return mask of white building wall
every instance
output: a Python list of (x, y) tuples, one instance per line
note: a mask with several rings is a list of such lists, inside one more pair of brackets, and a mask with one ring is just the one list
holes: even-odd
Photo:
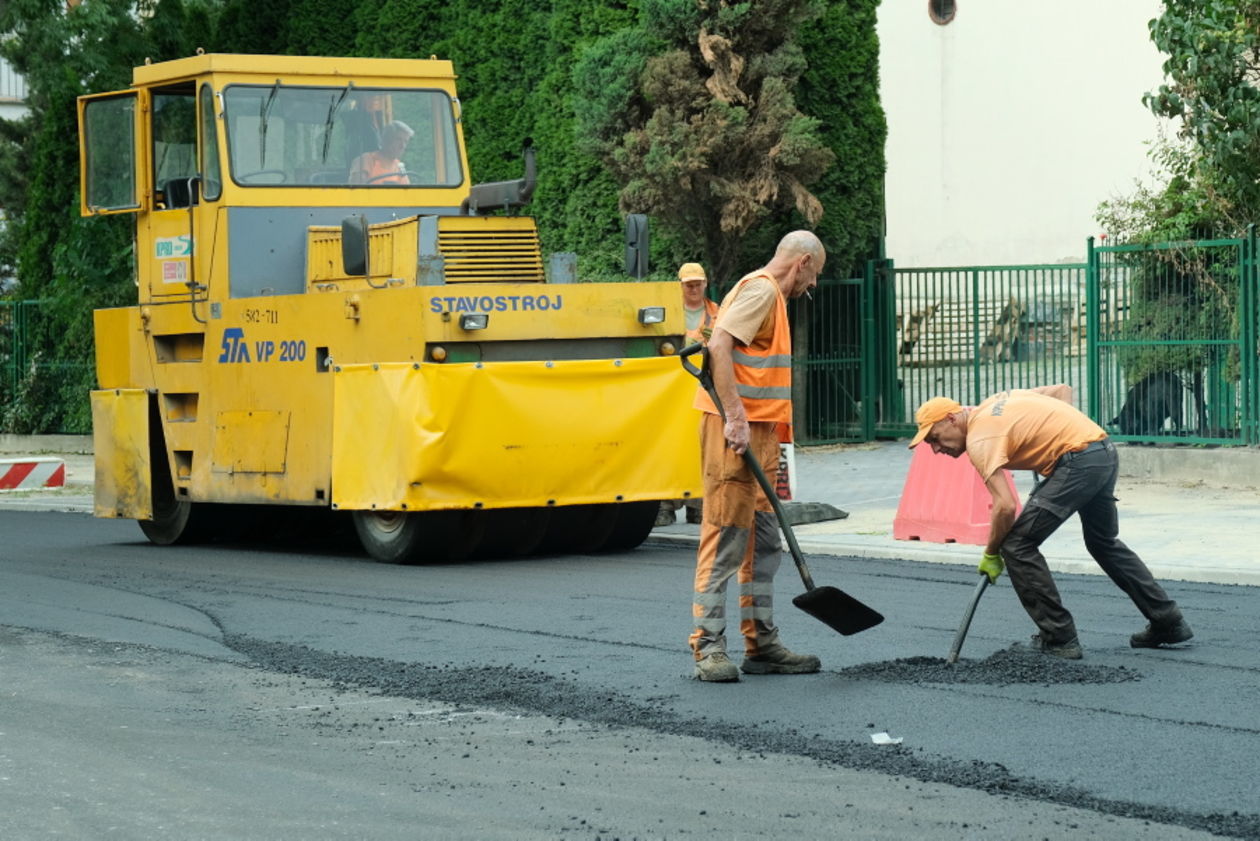
[(21, 116), (25, 113), (26, 84), (24, 79), (12, 69), (6, 61), (0, 58), (0, 118), (15, 119)]
[(883, 0), (879, 12), (881, 93), (888, 123), (886, 197), (888, 255), (901, 267), (1075, 262), (1084, 258), (1086, 237), (1098, 233), (1094, 213), (1102, 200), (1132, 192), (1134, 181), (1150, 177), (1147, 142), (1157, 138), (1160, 122), (1142, 105), (1141, 96), (1163, 82), (1162, 55), (1150, 41), (1148, 23), (1162, 11), (1159, 0), (1062, 0), (1035, 3), (1024, 0), (958, 0), (955, 19), (938, 26), (928, 15), (928, 0)]

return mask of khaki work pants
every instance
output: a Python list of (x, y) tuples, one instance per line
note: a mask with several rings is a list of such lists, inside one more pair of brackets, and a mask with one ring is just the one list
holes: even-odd
[[(722, 420), (716, 415), (704, 413), (701, 424), (701, 444), (704, 490), (704, 507), (694, 586), (693, 609), (694, 627), (689, 643), (697, 660), (717, 651), (725, 651), (726, 589), (728, 580), (736, 573), (739, 584), (740, 626), (747, 656), (754, 656), (780, 644), (772, 615), (773, 579), (781, 561), (782, 547), (778, 523), (770, 504), (744, 460), (726, 445)], [(777, 423), (751, 422), (749, 451), (754, 454), (773, 486), (777, 474), (779, 449)]]

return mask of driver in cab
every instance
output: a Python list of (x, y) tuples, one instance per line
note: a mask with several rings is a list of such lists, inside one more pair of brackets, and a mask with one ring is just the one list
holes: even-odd
[(395, 120), (385, 125), (381, 130), (380, 147), (378, 151), (369, 152), (359, 156), (350, 165), (349, 184), (409, 184), (410, 180), (406, 172), (406, 166), (400, 159), (415, 131), (401, 121)]

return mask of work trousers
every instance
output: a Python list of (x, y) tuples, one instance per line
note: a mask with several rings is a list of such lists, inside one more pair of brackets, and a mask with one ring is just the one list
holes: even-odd
[(1058, 645), (1078, 636), (1071, 613), (1064, 607), (1039, 546), (1073, 513), (1079, 513), (1086, 549), (1112, 581), (1124, 591), (1148, 620), (1159, 625), (1182, 618), (1176, 604), (1156, 581), (1140, 557), (1118, 539), (1118, 516), (1114, 492), (1118, 471), (1118, 457), (1113, 443), (1108, 440), (1092, 443), (1086, 450), (1061, 456), (1052, 474), (1034, 490), (1000, 547), (1014, 589), (1045, 642)]
[[(778, 523), (771, 505), (744, 460), (726, 445), (723, 421), (716, 415), (703, 413), (701, 428), (704, 504), (693, 596), (694, 629), (689, 642), (697, 660), (717, 651), (725, 651), (726, 593), (727, 582), (736, 572), (739, 585), (740, 625), (747, 656), (754, 656), (780, 644), (772, 615), (773, 579), (781, 561), (782, 547)], [(773, 486), (777, 475), (779, 446), (776, 423), (751, 422), (749, 452), (753, 453)]]

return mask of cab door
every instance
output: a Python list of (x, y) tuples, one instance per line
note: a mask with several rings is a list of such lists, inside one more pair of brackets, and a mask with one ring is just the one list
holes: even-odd
[(196, 257), (202, 186), (198, 163), (198, 119), (194, 85), (188, 83), (149, 91), (147, 153), (151, 162), (147, 176), (152, 202), (149, 212), (141, 217), (137, 240), (137, 261), (141, 290), (147, 290), (149, 300), (157, 301), (196, 297)]
[(80, 211), (82, 216), (90, 216), (139, 212), (145, 209), (146, 194), (142, 187), (146, 161), (144, 145), (141, 140), (144, 132), (145, 91), (133, 89), (78, 98), (78, 111), (80, 135)]

